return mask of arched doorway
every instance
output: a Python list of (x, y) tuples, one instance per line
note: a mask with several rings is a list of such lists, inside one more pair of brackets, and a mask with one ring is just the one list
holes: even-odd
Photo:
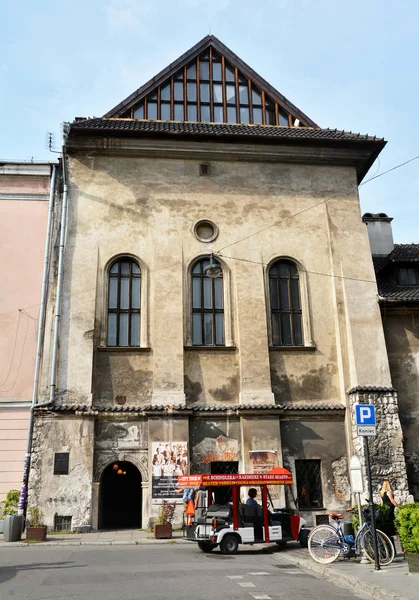
[(141, 475), (136, 466), (129, 462), (125, 461), (116, 461), (105, 468), (101, 476), (100, 496), (99, 529), (106, 529), (141, 528), (142, 520), (142, 496)]

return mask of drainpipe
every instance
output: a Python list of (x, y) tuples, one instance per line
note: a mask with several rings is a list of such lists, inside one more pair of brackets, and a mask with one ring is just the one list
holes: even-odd
[(56, 165), (54, 164), (52, 168), (47, 224), (42, 285), (41, 298), (37, 340), (37, 347), (33, 388), (32, 401), (29, 418), (27, 442), (22, 483), (18, 507), (18, 514), (23, 515), (25, 511), (30, 462), (34, 420), (34, 411), (36, 407), (44, 406), (50, 402), (38, 404), (38, 393), (41, 363), (42, 357), (47, 298), (51, 242), (51, 233), (53, 218), (55, 193), (56, 173)]
[(67, 204), (68, 190), (66, 172), (65, 140), (64, 142), (62, 152), (63, 189), (63, 197), (61, 219), (61, 226), (59, 248), (58, 270), (57, 287), (57, 292), (54, 323), (54, 333), (52, 349), (51, 369), (50, 388), (50, 403), (54, 404), (55, 397), (57, 370), (58, 347), (58, 343), (61, 315), (62, 290), (63, 284), (63, 264), (65, 244), (67, 219)]

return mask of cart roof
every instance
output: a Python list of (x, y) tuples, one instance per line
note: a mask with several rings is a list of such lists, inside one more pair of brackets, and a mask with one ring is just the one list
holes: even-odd
[(201, 485), (208, 487), (243, 485), (245, 486), (258, 485), (288, 485), (293, 484), (292, 474), (284, 468), (275, 468), (271, 472), (263, 474), (202, 474), (178, 476), (178, 485), (181, 487), (197, 487)]

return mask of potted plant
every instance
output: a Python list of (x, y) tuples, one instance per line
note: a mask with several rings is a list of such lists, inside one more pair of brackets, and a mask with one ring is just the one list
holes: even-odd
[(154, 537), (158, 539), (172, 538), (172, 519), (173, 521), (176, 506), (176, 502), (170, 502), (166, 500), (163, 500), (159, 510), (159, 515), (155, 523), (154, 528)]
[(3, 533), (4, 523), (4, 516), (9, 515), (13, 515), (17, 514), (18, 510), (18, 505), (20, 493), (17, 489), (11, 489), (7, 494), (5, 500), (0, 504), (3, 504), (3, 515), (0, 521), (0, 533)]
[(45, 541), (47, 533), (47, 526), (43, 522), (43, 514), (39, 507), (35, 506), (31, 506), (29, 510), (29, 525), (26, 529), (26, 541)]
[(398, 508), (396, 514), (396, 527), (402, 547), (406, 554), (410, 573), (419, 573), (419, 502), (416, 503), (403, 505)]

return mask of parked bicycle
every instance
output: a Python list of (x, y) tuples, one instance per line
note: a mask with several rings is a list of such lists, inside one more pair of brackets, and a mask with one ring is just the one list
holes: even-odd
[[(336, 526), (326, 525), (320, 525), (314, 528), (310, 534), (308, 540), (308, 546), (311, 557), (316, 561), (323, 564), (331, 563), (336, 560), (339, 556), (343, 558), (350, 558), (362, 555), (363, 551), (370, 562), (375, 563), (375, 557), (369, 506), (362, 509), (364, 519), (364, 523), (360, 525), (355, 537), (351, 535), (344, 535), (341, 525), (343, 518), (343, 514), (334, 513), (330, 513), (329, 517), (335, 522)], [(380, 530), (376, 530), (377, 536), (377, 545), (380, 565), (384, 566), (388, 565), (393, 561), (395, 554), (393, 543), (387, 535)], [(357, 512), (351, 508), (345, 512), (352, 513)], [(378, 518), (379, 511), (375, 513)]]

